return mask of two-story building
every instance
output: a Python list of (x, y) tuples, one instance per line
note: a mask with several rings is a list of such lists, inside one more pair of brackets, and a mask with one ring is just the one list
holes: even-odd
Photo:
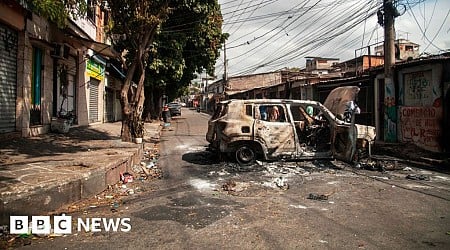
[[(79, 125), (88, 125), (92, 123), (105, 121), (105, 86), (114, 86), (115, 90), (120, 89), (120, 84), (112, 80), (108, 81), (108, 75), (119, 76), (120, 69), (114, 70), (113, 74), (108, 74), (107, 67), (108, 58), (113, 58), (118, 55), (105, 42), (104, 29), (104, 11), (92, 1), (91, 7), (87, 17), (79, 20), (67, 20), (67, 27), (60, 29), (53, 23), (40, 16), (36, 15), (26, 1), (18, 0), (9, 0), (0, 2), (0, 60), (0, 121), (0, 137), (27, 137), (49, 132), (52, 121), (59, 117), (66, 115), (70, 112), (76, 116), (75, 123)], [(116, 99), (116, 92), (112, 96)]]

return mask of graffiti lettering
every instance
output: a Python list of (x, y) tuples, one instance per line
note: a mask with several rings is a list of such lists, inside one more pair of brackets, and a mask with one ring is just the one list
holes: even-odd
[(415, 107), (411, 107), (409, 108), (402, 108), (401, 114), (403, 117), (416, 118), (432, 118), (436, 117), (436, 110), (433, 108), (424, 108), (420, 107), (414, 108)]
[(427, 89), (429, 88), (430, 84), (427, 79), (423, 78), (414, 78), (410, 80), (409, 85), (410, 90), (409, 95), (410, 93), (410, 98), (415, 99), (424, 99), (429, 98), (428, 92)]
[(400, 107), (400, 114), (401, 140), (404, 142), (411, 142), (419, 146), (432, 151), (439, 151), (439, 139), (441, 135), (442, 131), (440, 124), (440, 120), (442, 116), (442, 108), (426, 107)]

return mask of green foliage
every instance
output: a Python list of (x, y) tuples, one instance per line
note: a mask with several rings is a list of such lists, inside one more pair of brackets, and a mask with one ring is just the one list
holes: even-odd
[(28, 0), (32, 7), (32, 10), (41, 16), (47, 18), (51, 21), (54, 22), (61, 28), (65, 27), (67, 19), (71, 16), (77, 18), (85, 14), (87, 6), (86, 5), (86, 1), (82, 0)]
[[(166, 18), (168, 10), (167, 1), (157, 0), (148, 1), (138, 0), (108, 0), (108, 8), (109, 6), (112, 21), (111, 26), (108, 32), (113, 38), (114, 47), (120, 51), (127, 51), (127, 61), (131, 62), (136, 55), (139, 46), (143, 46), (138, 42), (142, 40), (144, 34), (152, 31), (154, 25), (159, 25)], [(146, 49), (151, 49), (147, 47)]]
[[(128, 70), (127, 80), (133, 74), (132, 79), (136, 82), (141, 79), (139, 75), (145, 71), (145, 85), (155, 93), (165, 93), (171, 100), (185, 92), (185, 88), (195, 77), (195, 73), (207, 70), (210, 74), (214, 73), (215, 62), (219, 55), (219, 50), (226, 38), (226, 34), (222, 34), (222, 18), (219, 5), (217, 0), (137, 0), (107, 0), (111, 15), (111, 24), (108, 31), (111, 36), (115, 49), (126, 54), (124, 60)], [(122, 97), (127, 97), (123, 94), (127, 84), (126, 79), (122, 92)], [(127, 103), (125, 99), (121, 105), (126, 107)], [(153, 96), (152, 100), (157, 100), (159, 96)], [(142, 64), (146, 70), (139, 69)]]
[(222, 33), (222, 18), (219, 5), (217, 0), (198, 1), (192, 0), (190, 1), (172, 1), (171, 10), (166, 21), (162, 23), (160, 31), (156, 36), (153, 50), (149, 60), (149, 66), (148, 77), (151, 79), (150, 84), (156, 84), (157, 86), (164, 87), (168, 96), (174, 98), (180, 95), (182, 91), (178, 91), (188, 85), (195, 77), (195, 73), (205, 70), (211, 75), (214, 75), (214, 67), (216, 59), (220, 56), (219, 50), (228, 35)]

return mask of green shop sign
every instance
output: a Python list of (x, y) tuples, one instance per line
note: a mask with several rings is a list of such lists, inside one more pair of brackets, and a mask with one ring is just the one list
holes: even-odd
[(87, 71), (87, 75), (90, 77), (100, 80), (100, 81), (104, 79), (105, 71), (105, 66), (93, 60), (89, 59), (87, 62), (87, 66), (86, 67)]

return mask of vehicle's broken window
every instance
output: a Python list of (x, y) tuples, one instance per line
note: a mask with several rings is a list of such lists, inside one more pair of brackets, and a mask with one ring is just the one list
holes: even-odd
[(272, 122), (278, 122), (283, 121), (282, 117), (283, 113), (283, 110), (281, 106), (277, 105), (272, 105), (274, 106), (269, 107), (269, 116), (268, 120)]
[(330, 150), (331, 140), (331, 133), (329, 121), (323, 116), (319, 108), (309, 105), (310, 106), (298, 105), (291, 105), (290, 108), (294, 121), (296, 131), (299, 139), (300, 145), (308, 150), (315, 151), (326, 151)]
[(258, 107), (259, 113), (255, 118), (266, 121), (273, 122), (286, 122), (286, 113), (282, 105), (263, 104)]

